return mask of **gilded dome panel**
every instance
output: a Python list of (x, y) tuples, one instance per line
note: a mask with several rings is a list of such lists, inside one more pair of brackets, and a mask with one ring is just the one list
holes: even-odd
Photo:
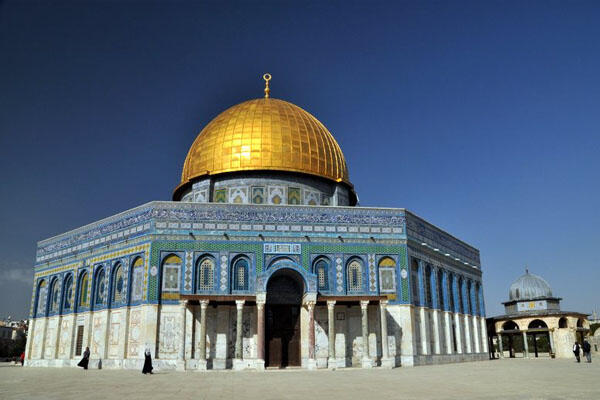
[(197, 177), (235, 171), (262, 170), (289, 171), (309, 174), (350, 185), (346, 163), (340, 147), (329, 131), (314, 116), (297, 106), (282, 100), (269, 98), (246, 101), (230, 108), (213, 119), (199, 134), (192, 145), (185, 160), (180, 186)]

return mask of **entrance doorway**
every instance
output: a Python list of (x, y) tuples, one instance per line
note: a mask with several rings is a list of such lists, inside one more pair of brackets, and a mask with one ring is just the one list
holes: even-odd
[(270, 279), (267, 286), (266, 319), (266, 332), (265, 363), (267, 367), (273, 367), (282, 368), (301, 365), (300, 348), (300, 310), (304, 286), (301, 278), (295, 271), (283, 269), (274, 274)]

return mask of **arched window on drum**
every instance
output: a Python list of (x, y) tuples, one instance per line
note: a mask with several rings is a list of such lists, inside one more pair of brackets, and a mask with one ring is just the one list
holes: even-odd
[(132, 265), (131, 284), (130, 283), (131, 291), (131, 302), (137, 302), (142, 301), (143, 297), (144, 281), (144, 269), (143, 271), (144, 263), (142, 257), (136, 257)]
[(54, 279), (52, 282), (51, 286), (50, 295), (50, 307), (49, 312), (52, 313), (56, 313), (59, 311), (60, 299), (60, 284), (58, 279)]
[(362, 291), (362, 272), (363, 266), (361, 260), (356, 258), (351, 260), (348, 264), (347, 271), (347, 283), (348, 291), (353, 292), (357, 292)]
[(317, 277), (318, 290), (322, 290), (325, 291), (329, 290), (329, 281), (328, 277), (329, 271), (329, 261), (325, 258), (320, 258), (315, 261), (314, 265), (313, 270)]
[(247, 258), (243, 257), (237, 259), (234, 263), (233, 267), (232, 276), (233, 283), (232, 288), (235, 291), (241, 291), (248, 290), (248, 283), (249, 263)]
[(71, 310), (73, 305), (74, 288), (73, 287), (73, 274), (68, 274), (64, 281), (63, 300), (63, 310)]
[(120, 304), (124, 302), (125, 298), (125, 289), (124, 284), (125, 286), (124, 272), (122, 264), (118, 263), (114, 268), (113, 273), (113, 282), (111, 304)]
[(209, 256), (204, 256), (198, 260), (197, 267), (196, 277), (197, 281), (196, 290), (199, 291), (210, 291), (214, 289), (214, 280), (215, 262), (213, 258)]

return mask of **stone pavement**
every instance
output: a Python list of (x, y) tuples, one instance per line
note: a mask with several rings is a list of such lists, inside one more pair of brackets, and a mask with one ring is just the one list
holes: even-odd
[(591, 364), (584, 363), (578, 364), (570, 360), (530, 359), (505, 359), (500, 360), (385, 370), (377, 369), (370, 370), (352, 369), (329, 371), (290, 370), (259, 372), (237, 372), (229, 371), (189, 372), (161, 371), (151, 376), (144, 376), (139, 371), (123, 370), (84, 370), (72, 368), (23, 368), (19, 366), (0, 365), (0, 399), (161, 399), (168, 398), (180, 400), (260, 399), (270, 400), (293, 399), (313, 400), (318, 399), (448, 399), (600, 399), (600, 359)]

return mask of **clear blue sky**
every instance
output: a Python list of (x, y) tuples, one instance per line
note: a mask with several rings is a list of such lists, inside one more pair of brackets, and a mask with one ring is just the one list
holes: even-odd
[(176, 186), (187, 150), (200, 129), (226, 107), (262, 95), (262, 73), (272, 73), (272, 96), (285, 99), (310, 111), (328, 127), (343, 148), (362, 206), (405, 207), (480, 249), (488, 315), (499, 313), (511, 282), (523, 272), (525, 265), (548, 280), (556, 294), (564, 298), (563, 309), (589, 312), (599, 308), (600, 183), (600, 2), (539, 1), (411, 2), (167, 2), (4, 2), (0, 4), (0, 247), (0, 316), (22, 317), (28, 312), (36, 242), (152, 200), (167, 200)]

